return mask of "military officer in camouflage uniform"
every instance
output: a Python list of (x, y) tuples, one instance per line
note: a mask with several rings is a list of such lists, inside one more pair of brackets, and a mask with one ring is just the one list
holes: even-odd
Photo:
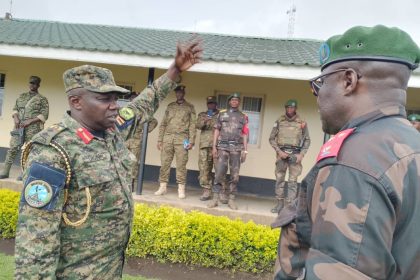
[[(307, 124), (297, 113), (297, 100), (291, 99), (285, 103), (285, 114), (280, 117), (274, 124), (273, 128), (270, 135), (269, 142), (276, 152), (276, 163), (275, 167), (276, 183), (275, 191), (278, 202), (271, 212), (276, 213), (280, 212), (283, 208), (285, 204), (289, 204), (296, 198), (298, 185), (297, 180), (298, 176), (302, 173), (302, 160), (308, 149), (310, 144), (310, 139)], [(287, 169), (289, 169), (289, 176), (286, 189), (285, 185), (286, 185), (285, 177)]]
[(353, 27), (343, 34), (332, 37), (322, 44), (320, 49), (321, 75), (311, 80), (312, 90), (316, 96), (324, 132), (334, 136), (321, 148), (315, 165), (302, 182), (296, 203), (281, 211), (274, 226), (282, 226), (275, 279), (393, 279), (420, 279), (420, 243), (418, 239), (420, 235), (420, 144), (418, 133), (407, 120), (405, 110), (407, 85), (412, 71), (417, 67), (420, 60), (420, 49), (407, 33), (399, 29), (379, 25), (372, 27)]
[(125, 250), (128, 243), (133, 217), (133, 202), (131, 194), (132, 167), (135, 159), (125, 146), (124, 139), (131, 138), (134, 128), (151, 119), (159, 104), (175, 87), (179, 73), (188, 69), (198, 61), (202, 52), (199, 41), (192, 41), (185, 44), (178, 44), (175, 61), (164, 74), (124, 108), (119, 108), (117, 101), (120, 93), (127, 93), (126, 89), (116, 86), (112, 73), (108, 69), (87, 65), (73, 68), (66, 71), (63, 76), (70, 109), (59, 123), (37, 134), (25, 148), (22, 154), (22, 161), (24, 169), (24, 188), (20, 201), (15, 253), (16, 269), (15, 273), (16, 279), (101, 279), (108, 280), (121, 279)]
[(199, 200), (205, 201), (211, 199), (212, 192), (211, 189), (213, 182), (212, 170), (214, 165), (212, 153), (213, 139), (213, 128), (216, 122), (217, 118), (219, 112), (217, 108), (217, 100), (215, 96), (207, 96), (207, 111), (199, 113), (197, 120), (196, 128), (200, 130), (199, 159), (198, 163), (200, 175), (199, 176), (199, 180), (200, 184), (203, 189), (203, 193)]
[(416, 114), (410, 114), (408, 117), (408, 119), (415, 129), (417, 129), (417, 131), (420, 131), (420, 115)]
[(164, 195), (167, 190), (167, 184), (169, 180), (170, 169), (174, 156), (176, 160), (176, 181), (178, 185), (178, 198), (183, 199), (186, 197), (185, 190), (187, 171), (186, 167), (188, 159), (188, 152), (194, 145), (196, 133), (196, 114), (194, 106), (184, 99), (185, 93), (185, 85), (180, 85), (175, 89), (176, 101), (169, 104), (167, 108), (159, 129), (158, 143), (157, 147), (161, 152), (161, 166), (159, 178), (160, 186), (154, 195)]
[[(48, 119), (49, 111), (49, 107), (48, 100), (38, 92), (41, 80), (38, 76), (31, 76), (29, 79), (29, 92), (23, 93), (17, 98), (13, 111), (14, 129), (10, 142), (10, 147), (7, 153), (2, 172), (0, 174), (0, 179), (8, 178), (11, 167), (24, 142), (31, 140), (33, 136), (44, 128), (44, 122)], [(18, 132), (20, 128), (21, 135), (20, 137)]]
[(208, 207), (211, 208), (217, 207), (220, 200), (220, 193), (229, 167), (230, 170), (230, 179), (228, 183), (228, 206), (233, 210), (237, 210), (238, 208), (235, 202), (235, 196), (237, 192), (237, 186), (239, 179), (240, 164), (245, 161), (247, 153), (247, 138), (249, 133), (248, 126), (248, 119), (246, 115), (239, 110), (240, 96), (237, 92), (228, 97), (229, 109), (220, 111), (216, 122), (214, 126), (214, 131), (212, 152), (215, 162), (215, 171), (216, 171), (213, 189), (214, 196)]
[[(136, 163), (133, 168), (133, 187), (137, 186), (138, 182), (138, 170), (139, 170), (141, 150), (143, 134), (143, 125), (139, 126), (137, 126), (133, 132), (132, 137), (127, 140), (126, 143), (127, 148), (135, 155), (136, 159)], [(156, 128), (158, 123), (157, 119), (153, 117), (149, 122), (148, 127), (148, 134)], [(131, 93), (129, 98), (131, 102), (137, 95), (135, 92)]]

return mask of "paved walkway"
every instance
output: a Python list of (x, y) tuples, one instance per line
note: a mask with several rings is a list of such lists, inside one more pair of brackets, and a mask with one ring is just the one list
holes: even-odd
[[(153, 205), (167, 205), (183, 209), (186, 211), (198, 210), (210, 214), (220, 216), (226, 216), (232, 219), (236, 219), (238, 218), (246, 222), (251, 220), (258, 224), (270, 225), (274, 220), (277, 214), (273, 214), (269, 211), (276, 203), (275, 199), (256, 197), (245, 195), (238, 195), (236, 201), (239, 209), (235, 211), (230, 209), (227, 205), (221, 204), (216, 208), (207, 208), (208, 201), (204, 202), (198, 200), (201, 194), (201, 190), (196, 188), (187, 188), (186, 195), (187, 195), (186, 199), (179, 199), (177, 196), (177, 187), (169, 185), (167, 194), (163, 196), (155, 196), (154, 193), (158, 187), (158, 182), (145, 182), (143, 185), (143, 191), (142, 195), (137, 195), (133, 193), (134, 200), (141, 203), (145, 203)], [(21, 191), (23, 183), (15, 180), (19, 174), (20, 168), (16, 166), (11, 169), (10, 178), (6, 179), (0, 180), (0, 188), (8, 188), (17, 191)]]

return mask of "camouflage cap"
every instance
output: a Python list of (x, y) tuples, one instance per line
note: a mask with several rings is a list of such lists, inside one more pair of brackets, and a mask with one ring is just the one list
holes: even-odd
[(285, 107), (297, 107), (297, 100), (293, 99), (289, 99), (285, 104)]
[(185, 92), (185, 90), (186, 86), (182, 84), (180, 84), (174, 89), (175, 93), (177, 91), (181, 91)]
[(241, 99), (240, 98), (240, 94), (238, 93), (234, 93), (230, 95), (229, 94), (228, 101), (229, 101), (233, 98)]
[(209, 96), (206, 98), (207, 104), (210, 103), (217, 103), (217, 98), (214, 96)]
[(407, 119), (410, 121), (415, 121), (420, 122), (420, 115), (416, 114), (410, 114)]
[(30, 76), (29, 81), (29, 83), (33, 83), (39, 85), (41, 82), (41, 78), (37, 76)]
[(382, 25), (378, 25), (373, 27), (369, 27), (357, 26), (350, 29), (343, 34), (334, 36), (321, 45), (319, 52), (321, 67), (322, 71), (325, 67), (338, 62), (354, 60), (369, 61), (384, 61), (404, 64), (411, 69), (417, 68), (420, 61), (420, 49), (408, 34), (399, 28), (390, 28)]
[(99, 93), (118, 92), (124, 94), (131, 92), (124, 88), (120, 87), (115, 84), (114, 78), (112, 72), (108, 69), (90, 65), (84, 65), (79, 67), (71, 68), (64, 72), (63, 77), (64, 84), (66, 92), (76, 88), (83, 88), (93, 92)]

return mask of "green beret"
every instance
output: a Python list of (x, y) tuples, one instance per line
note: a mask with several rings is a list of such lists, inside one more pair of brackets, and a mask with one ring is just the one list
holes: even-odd
[(180, 84), (174, 89), (175, 93), (177, 91), (181, 91), (185, 92), (185, 90), (186, 86), (182, 84)]
[(297, 100), (293, 99), (288, 100), (285, 104), (285, 107), (297, 107)]
[(131, 92), (124, 88), (117, 86), (115, 83), (113, 75), (111, 71), (105, 68), (89, 65), (84, 65), (79, 67), (71, 68), (64, 72), (63, 77), (64, 84), (66, 92), (76, 88), (83, 88), (93, 92), (99, 93), (118, 92), (124, 94)]
[(207, 103), (216, 103), (217, 105), (217, 98), (214, 96), (208, 96), (206, 99)]
[(369, 27), (357, 26), (350, 29), (343, 34), (331, 37), (326, 42), (322, 44), (319, 51), (321, 67), (322, 71), (326, 67), (332, 64), (344, 61), (358, 60), (377, 61), (381, 61), (399, 63), (406, 65), (411, 69), (417, 68), (420, 61), (420, 50), (417, 45), (407, 33), (395, 27), (391, 28), (382, 25), (378, 25), (373, 27)]
[(234, 93), (230, 95), (229, 94), (228, 101), (229, 101), (233, 98), (241, 99), (240, 98), (240, 94), (238, 93)]
[(420, 121), (420, 116), (417, 114), (411, 114), (408, 116), (408, 120), (411, 121)]

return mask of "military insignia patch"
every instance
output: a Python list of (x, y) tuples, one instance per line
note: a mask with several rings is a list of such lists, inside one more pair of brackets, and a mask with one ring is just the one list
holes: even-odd
[(123, 119), (127, 121), (133, 119), (135, 115), (133, 110), (132, 109), (127, 107), (124, 107), (119, 110), (119, 114)]
[(35, 180), (26, 185), (24, 193), (24, 197), (28, 205), (35, 208), (41, 208), (48, 204), (52, 200), (53, 192), (52, 188), (49, 183), (46, 182), (42, 180)]
[(320, 63), (323, 64), (327, 61), (330, 55), (330, 49), (327, 43), (324, 42), (320, 47), (319, 51)]

